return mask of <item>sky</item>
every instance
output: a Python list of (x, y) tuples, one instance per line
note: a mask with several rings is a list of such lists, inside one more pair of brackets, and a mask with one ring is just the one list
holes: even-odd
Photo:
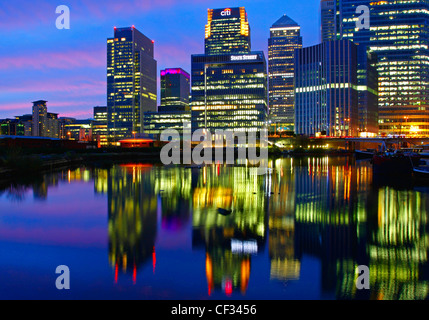
[[(129, 27), (133, 25), (140, 31), (155, 42), (155, 58), (158, 63), (158, 77), (161, 70), (167, 68), (182, 68), (191, 73), (191, 54), (204, 54), (204, 35), (208, 8), (245, 7), (247, 12), (251, 29), (252, 50), (267, 52), (269, 33), (269, 27), (286, 13), (301, 26), (304, 46), (310, 46), (320, 42), (320, 25), (319, 0), (216, 0), (66, 0), (0, 0), (0, 119), (31, 113), (32, 101), (43, 100), (48, 101), (48, 112), (58, 113), (60, 117), (73, 117), (79, 119), (91, 119), (94, 106), (103, 106), (107, 104), (106, 74), (107, 38), (113, 37), (113, 27)], [(56, 7), (64, 4), (70, 8), (70, 30), (56, 28), (56, 21), (59, 16), (56, 12)]]

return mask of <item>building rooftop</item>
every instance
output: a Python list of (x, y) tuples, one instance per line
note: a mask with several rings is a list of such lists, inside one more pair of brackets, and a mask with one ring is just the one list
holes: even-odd
[(286, 15), (284, 15), (271, 26), (273, 27), (281, 27), (296, 26), (300, 26), (295, 21), (285, 14)]

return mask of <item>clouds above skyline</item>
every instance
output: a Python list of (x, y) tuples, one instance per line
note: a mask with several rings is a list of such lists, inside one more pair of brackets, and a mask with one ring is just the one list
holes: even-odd
[[(319, 0), (309, 0), (300, 3), (290, 0), (275, 0), (268, 2), (264, 0), (229, 1), (183, 0), (108, 0), (104, 1), (88, 0), (72, 0), (62, 3), (51, 0), (16, 0), (12, 2), (5, 2), (0, 5), (0, 27), (4, 32), (0, 46), (0, 118), (10, 118), (23, 113), (31, 113), (31, 101), (42, 99), (49, 101), (48, 106), (49, 111), (58, 113), (62, 116), (74, 116), (82, 118), (92, 117), (92, 107), (98, 105), (106, 105), (106, 39), (113, 36), (113, 26), (124, 27), (134, 25), (143, 33), (155, 41), (155, 57), (158, 62), (158, 70), (173, 67), (181, 67), (191, 73), (191, 55), (204, 52), (204, 27), (207, 21), (207, 8), (215, 8), (245, 6), (248, 13), (252, 35), (252, 49), (267, 51), (267, 40), (269, 36), (269, 27), (284, 14), (287, 14), (301, 25), (305, 45), (311, 45), (319, 42)], [(56, 17), (55, 8), (61, 4), (69, 6), (71, 13), (71, 30), (58, 30), (55, 26)]]

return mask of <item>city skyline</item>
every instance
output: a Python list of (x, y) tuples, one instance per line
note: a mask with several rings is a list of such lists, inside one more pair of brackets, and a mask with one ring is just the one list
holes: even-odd
[[(267, 42), (270, 26), (283, 14), (292, 14), (303, 29), (304, 47), (320, 42), (320, 25), (319, 2), (301, 4), (290, 1), (276, 1), (268, 3), (258, 0), (242, 2), (236, 1), (220, 1), (209, 3), (198, 1), (186, 1), (190, 6), (181, 6), (177, 1), (163, 1), (155, 3), (148, 1), (141, 3), (126, 1), (119, 4), (108, 2), (102, 8), (95, 5), (94, 1), (70, 2), (71, 22), (71, 30), (59, 30), (55, 28), (55, 5), (52, 0), (38, 3), (37, 8), (27, 4), (20, 7), (15, 5), (4, 5), (0, 11), (0, 27), (8, 31), (4, 38), (3, 46), (9, 50), (0, 50), (0, 118), (13, 118), (18, 115), (31, 113), (31, 101), (42, 99), (49, 101), (52, 112), (58, 113), (60, 117), (91, 118), (93, 106), (106, 105), (106, 52), (105, 39), (111, 36), (114, 27), (129, 27), (133, 25), (142, 32), (155, 41), (155, 58), (158, 62), (158, 105), (160, 105), (159, 72), (166, 68), (182, 68), (189, 73), (191, 69), (191, 54), (204, 51), (204, 44), (200, 39), (205, 36), (203, 26), (207, 21), (207, 7), (216, 8), (231, 6), (245, 6), (252, 26), (252, 47), (265, 53), (267, 58)], [(136, 10), (130, 10), (126, 4), (132, 4)], [(162, 10), (162, 16), (152, 14)], [(37, 19), (28, 19), (31, 13)], [(158, 27), (163, 23), (163, 28)]]

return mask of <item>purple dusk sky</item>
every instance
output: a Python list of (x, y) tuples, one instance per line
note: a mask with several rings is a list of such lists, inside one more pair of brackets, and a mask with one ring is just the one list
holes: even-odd
[[(37, 100), (48, 100), (48, 112), (59, 113), (60, 117), (67, 116), (83, 119), (92, 117), (92, 107), (106, 104), (106, 39), (113, 36), (113, 27), (127, 27), (135, 25), (137, 29), (155, 41), (155, 57), (158, 62), (158, 78), (160, 69), (180, 67), (191, 73), (191, 54), (204, 53), (204, 29), (207, 22), (207, 8), (246, 7), (251, 28), (252, 50), (267, 52), (269, 27), (285, 13), (301, 25), (304, 46), (316, 45), (320, 40), (320, 25), (319, 0), (298, 1), (294, 0), (226, 0), (106, 0), (102, 1), (90, 0), (70, 0), (66, 1), (42, 0), (14, 0), (0, 3), (0, 28), (2, 35), (0, 43), (0, 118), (13, 118), (14, 116), (31, 113), (31, 102)], [(58, 30), (55, 25), (58, 16), (55, 11), (58, 5), (68, 5), (71, 13), (71, 30)]]

